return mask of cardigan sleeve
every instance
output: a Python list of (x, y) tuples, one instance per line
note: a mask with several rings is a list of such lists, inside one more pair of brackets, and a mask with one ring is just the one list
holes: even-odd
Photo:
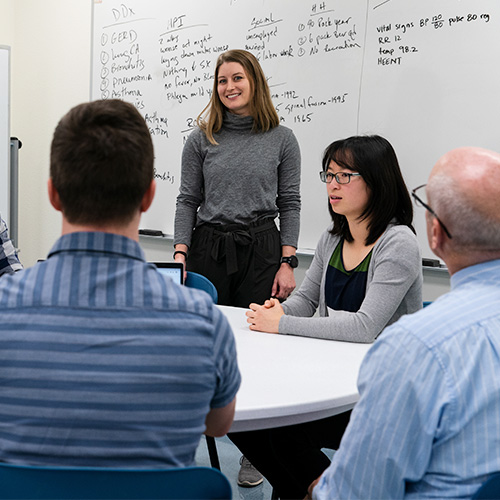
[[(421, 288), (422, 276), (420, 251), (415, 235), (405, 226), (391, 226), (374, 247), (365, 297), (358, 312), (334, 311), (327, 317), (325, 311), (320, 310), (321, 317), (311, 317), (310, 309), (321, 302), (321, 288), (324, 284), (325, 269), (329, 256), (324, 255), (314, 260), (304, 285), (308, 295), (310, 305), (307, 309), (302, 285), (296, 299), (285, 302), (285, 314), (280, 320), (279, 333), (327, 339), (366, 343), (372, 343), (383, 329), (404, 314), (415, 311), (422, 307)], [(315, 293), (310, 292), (315, 284)], [(318, 286), (318, 275), (321, 279)]]
[[(329, 249), (333, 248), (338, 241), (337, 237), (333, 238), (335, 242), (332, 248), (332, 237), (326, 230), (321, 236), (316, 247), (316, 251), (310, 266), (306, 273), (301, 285), (295, 293), (282, 304), (285, 314), (295, 317), (303, 317), (308, 319), (313, 316), (318, 308), (320, 302), (321, 288), (323, 280), (324, 270), (329, 258)], [(282, 325), (280, 320), (280, 333), (289, 333), (281, 330)]]

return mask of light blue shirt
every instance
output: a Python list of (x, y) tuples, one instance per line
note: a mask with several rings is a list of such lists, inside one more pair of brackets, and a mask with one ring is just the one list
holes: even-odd
[(314, 490), (314, 499), (470, 498), (491, 473), (500, 471), (500, 259), (463, 269), (451, 277), (451, 291), (420, 312), (404, 317), (383, 332), (368, 353), (361, 367), (358, 383), (360, 398), (338, 451)]

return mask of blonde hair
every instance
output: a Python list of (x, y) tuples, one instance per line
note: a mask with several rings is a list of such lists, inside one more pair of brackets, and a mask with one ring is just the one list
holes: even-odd
[(252, 95), (250, 102), (250, 113), (254, 120), (253, 132), (265, 132), (279, 125), (279, 118), (272, 102), (269, 87), (262, 69), (258, 61), (253, 54), (244, 50), (230, 50), (219, 55), (216, 65), (212, 95), (208, 104), (202, 111), (196, 120), (199, 127), (205, 134), (210, 143), (216, 145), (214, 134), (222, 129), (225, 108), (220, 99), (218, 92), (218, 74), (221, 65), (228, 62), (235, 62), (240, 64), (244, 68), (245, 72), (249, 79)]

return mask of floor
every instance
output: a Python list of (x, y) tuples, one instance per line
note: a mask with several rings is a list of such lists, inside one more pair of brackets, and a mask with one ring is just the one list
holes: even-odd
[[(218, 453), (222, 472), (225, 474), (231, 484), (233, 492), (233, 499), (252, 500), (271, 500), (272, 488), (265, 478), (263, 483), (253, 488), (242, 488), (237, 485), (237, 477), (239, 469), (239, 462), (241, 454), (232, 442), (226, 437), (216, 439)], [(205, 439), (203, 436), (196, 454), (196, 464), (210, 467), (210, 462)]]
[[(241, 453), (226, 435), (222, 438), (217, 438), (216, 441), (219, 459), (222, 471), (226, 476), (231, 484), (234, 500), (270, 500), (272, 495), (272, 487), (264, 477), (264, 483), (252, 488), (242, 488), (237, 485), (237, 478)], [(203, 436), (196, 454), (196, 465), (211, 467), (206, 442)], [(323, 452), (331, 459), (333, 455), (333, 450), (328, 450), (324, 449)]]

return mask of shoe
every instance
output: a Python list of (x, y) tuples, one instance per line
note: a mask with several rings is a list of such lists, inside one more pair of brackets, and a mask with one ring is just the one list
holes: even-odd
[(263, 477), (261, 473), (254, 467), (246, 457), (242, 456), (240, 460), (240, 469), (238, 475), (237, 484), (242, 487), (255, 487), (263, 482)]

